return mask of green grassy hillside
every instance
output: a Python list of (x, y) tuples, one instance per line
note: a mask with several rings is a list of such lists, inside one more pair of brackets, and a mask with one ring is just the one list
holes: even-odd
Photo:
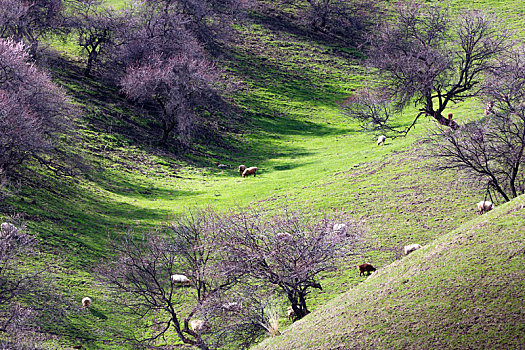
[[(200, 137), (187, 153), (155, 147), (155, 130), (116, 90), (82, 76), (83, 59), (76, 50), (58, 52), (64, 59), (49, 60), (48, 65), (56, 82), (64, 87), (81, 111), (77, 150), (85, 165), (80, 176), (73, 178), (56, 177), (40, 169), (31, 171), (23, 186), (13, 188), (5, 202), (0, 204), (0, 219), (7, 220), (12, 213), (21, 214), (31, 234), (38, 238), (41, 250), (38, 261), (47, 266), (67, 300), (77, 306), (86, 294), (94, 300), (94, 312), (87, 315), (79, 309), (60, 325), (50, 324), (44, 331), (63, 337), (50, 347), (62, 348), (81, 342), (85, 348), (123, 348), (111, 339), (111, 328), (133, 333), (133, 327), (125, 327), (127, 319), (112, 301), (111, 292), (97, 280), (96, 268), (106, 254), (108, 236), (117, 237), (128, 231), (155, 230), (192, 207), (210, 207), (222, 211), (251, 204), (277, 208), (287, 204), (317, 211), (340, 210), (352, 216), (363, 232), (362, 246), (358, 255), (350, 257), (341, 271), (322, 276), (323, 292), (312, 293), (308, 301), (310, 309), (331, 314), (334, 303), (322, 308), (327, 302), (363, 281), (351, 267), (366, 260), (378, 267), (387, 266), (400, 257), (403, 245), (410, 243), (428, 244), (476, 217), (475, 203), (483, 198), (484, 192), (466, 183), (453, 172), (436, 173), (431, 170), (432, 162), (424, 157), (427, 145), (419, 140), (434, 124), (424, 119), (407, 138), (388, 139), (384, 147), (376, 147), (376, 134), (363, 132), (344, 115), (339, 103), (367, 82), (361, 54), (324, 37), (316, 37), (276, 16), (255, 9), (245, 21), (235, 26), (235, 40), (220, 64), (230, 80), (240, 87), (229, 97), (240, 113), (232, 120), (209, 120), (220, 133), (215, 139)], [(523, 20), (525, 2), (485, 0), (476, 2), (473, 6), (496, 11), (514, 28), (519, 28)], [(450, 108), (460, 123), (483, 114), (483, 106), (476, 99)], [(259, 167), (258, 177), (242, 179), (235, 169), (240, 164)], [(279, 341), (286, 341), (297, 327), (307, 327), (311, 317), (288, 331)], [(405, 126), (414, 115), (408, 110), (398, 121)], [(384, 272), (379, 272), (357, 288), (365, 288)], [(470, 2), (454, 1), (455, 9), (471, 6)], [(403, 283), (413, 293), (419, 293), (418, 284)], [(217, 162), (230, 165), (225, 171), (216, 167)], [(484, 220), (500, 213), (496, 211), (476, 220)], [(321, 328), (308, 328), (311, 333), (322, 333)], [(120, 6), (124, 1), (112, 0), (111, 5)], [(403, 260), (417, 259), (424, 251)], [(59, 50), (69, 50), (70, 42)], [(457, 291), (463, 290), (458, 280)]]
[(376, 271), (365, 281), (293, 325), (280, 336), (264, 342), (257, 349), (522, 349), (525, 341), (525, 196), (521, 197), (467, 223), (404, 258)]

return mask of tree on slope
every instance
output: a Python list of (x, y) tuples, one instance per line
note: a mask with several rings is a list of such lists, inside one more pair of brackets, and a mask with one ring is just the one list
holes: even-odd
[[(165, 232), (149, 233), (139, 240), (130, 234), (120, 243), (116, 242), (111, 245), (113, 253), (117, 256), (117, 260), (105, 265), (101, 270), (103, 277), (118, 291), (119, 302), (130, 315), (136, 317), (137, 325), (143, 325), (144, 335), (140, 342), (152, 342), (173, 331), (182, 342), (204, 350), (210, 347), (206, 335), (190, 327), (190, 321), (195, 318), (203, 319), (209, 324), (210, 320), (207, 315), (215, 313), (213, 309), (218, 305), (215, 301), (220, 300), (222, 295), (237, 282), (237, 276), (230, 274), (223, 268), (216, 242), (218, 238), (220, 221), (214, 213), (202, 211), (175, 220)], [(182, 286), (172, 275), (183, 275), (188, 277), (190, 285)], [(212, 324), (210, 332), (215, 333), (220, 325)]]
[(468, 124), (453, 132), (440, 132), (435, 139), (434, 156), (439, 160), (439, 169), (457, 169), (461, 171), (474, 181), (486, 185), (505, 201), (509, 200), (525, 193), (525, 173), (522, 168), (525, 163), (525, 47), (522, 46), (498, 61), (498, 65), (487, 73), (487, 80), (484, 85), (484, 97), (492, 106), (487, 116), (478, 121)]
[(31, 63), (22, 43), (15, 43), (9, 40), (0, 39), (0, 175), (11, 176), (14, 169), (22, 163), (31, 159), (36, 159), (44, 164), (49, 165), (52, 158), (58, 151), (59, 136), (68, 132), (72, 126), (67, 115), (71, 111), (63, 91), (54, 85), (49, 77)]
[(92, 70), (102, 53), (110, 47), (115, 39), (115, 33), (118, 27), (122, 25), (123, 19), (118, 15), (116, 11), (109, 7), (102, 7), (102, 0), (95, 0), (81, 1), (77, 0), (69, 5), (69, 10), (71, 13), (67, 17), (67, 26), (77, 34), (78, 44), (87, 55), (86, 67), (84, 71), (84, 76), (90, 76)]
[(173, 130), (177, 130), (178, 139), (183, 145), (187, 145), (191, 139), (196, 110), (200, 104), (204, 104), (208, 96), (214, 95), (210, 85), (215, 77), (214, 66), (203, 57), (199, 58), (191, 57), (184, 53), (180, 53), (176, 56), (166, 59), (158, 55), (151, 56), (147, 62), (128, 68), (127, 72), (121, 83), (123, 91), (131, 98), (140, 102), (154, 104), (157, 108), (157, 113), (162, 129), (161, 143), (166, 144)]
[(42, 36), (57, 28), (60, 18), (60, 14), (63, 8), (62, 0), (2, 0), (0, 3), (0, 38), (11, 38), (16, 41), (24, 41), (28, 46), (31, 54), (35, 55), (37, 51), (39, 42)]
[(403, 131), (408, 132), (415, 124), (420, 116), (425, 115), (431, 117), (441, 125), (454, 129), (459, 127), (456, 121), (443, 115), (444, 111), (450, 104), (460, 102), (480, 94), (484, 76), (494, 65), (494, 60), (510, 47), (509, 34), (497, 26), (495, 20), (482, 13), (469, 11), (455, 18), (440, 6), (412, 2), (395, 4), (394, 11), (391, 19), (379, 27), (369, 38), (370, 47), (368, 51), (370, 65), (377, 69), (380, 79), (381, 100), (390, 98), (397, 110), (402, 110), (413, 102), (419, 112), (410, 125)]
[(145, 111), (151, 111), (162, 131), (160, 142), (165, 145), (175, 130), (181, 145), (186, 146), (191, 142), (193, 129), (200, 108), (214, 108), (214, 101), (218, 99), (213, 87), (217, 77), (216, 70), (196, 38), (183, 26), (186, 21), (182, 15), (178, 13), (175, 4), (156, 1), (139, 4), (129, 9), (126, 15), (127, 21), (117, 32), (118, 37), (107, 61), (114, 64), (113, 72), (117, 72), (116, 76), (119, 84), (128, 97), (146, 107)]
[(288, 210), (269, 218), (262, 213), (254, 210), (247, 210), (231, 216), (228, 223), (224, 227), (226, 240), (223, 244), (227, 259), (227, 263), (233, 271), (247, 275), (256, 281), (262, 282), (275, 287), (285, 294), (295, 314), (295, 319), (300, 319), (309, 313), (306, 299), (313, 289), (323, 290), (319, 278), (324, 273), (336, 270), (341, 257), (351, 254), (356, 242), (357, 234), (353, 232), (342, 233), (333, 231), (334, 218), (324, 217), (319, 219), (312, 215)]

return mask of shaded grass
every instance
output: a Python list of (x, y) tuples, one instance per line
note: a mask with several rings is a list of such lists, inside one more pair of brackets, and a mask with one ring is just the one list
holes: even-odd
[[(303, 32), (267, 17), (254, 15), (251, 22), (236, 27), (238, 36), (223, 64), (228, 76), (243, 88), (230, 98), (241, 111), (242, 121), (222, 135), (222, 143), (203, 140), (189, 152), (160, 149), (154, 145), (155, 129), (141, 111), (131, 106), (118, 94), (118, 90), (81, 76), (82, 63), (56, 66), (53, 73), (85, 113), (79, 123), (81, 135), (78, 148), (82, 149), (91, 170), (76, 179), (58, 179), (40, 178), (34, 182), (49, 183), (25, 188), (9, 200), (10, 210), (24, 213), (30, 229), (43, 242), (45, 255), (41, 258), (48, 261), (68, 296), (75, 303), (87, 295), (94, 297), (96, 313), (72, 315), (69, 328), (60, 331), (68, 339), (87, 339), (105, 329), (121, 327), (127, 320), (112, 303), (111, 293), (98, 282), (94, 270), (106, 253), (107, 237), (116, 237), (129, 230), (153, 230), (162, 226), (174, 216), (182, 214), (190, 208), (209, 206), (220, 211), (251, 204), (277, 208), (288, 203), (320, 211), (336, 209), (348, 212), (358, 221), (366, 234), (362, 249), (344, 263), (347, 270), (322, 277), (323, 292), (310, 295), (309, 308), (315, 309), (363, 280), (352, 266), (367, 260), (380, 268), (394, 261), (405, 243), (427, 243), (453, 229), (474, 216), (473, 205), (482, 194), (457, 179), (454, 173), (434, 174), (427, 169), (418, 144), (406, 151), (433, 123), (424, 119), (407, 138), (388, 139), (385, 147), (375, 147), (376, 135), (363, 132), (342, 113), (339, 102), (366, 83), (365, 72), (353, 51), (319, 39), (312, 40)], [(475, 100), (450, 108), (460, 122), (474, 118), (484, 110)], [(235, 169), (240, 163), (260, 167), (257, 178), (241, 179)], [(94, 348), (119, 347), (108, 332), (103, 334), (102, 341), (85, 345)], [(399, 118), (399, 125), (407, 125), (416, 112), (409, 110)], [(216, 161), (229, 165), (227, 170), (216, 169)], [(124, 331), (135, 334), (132, 325)]]

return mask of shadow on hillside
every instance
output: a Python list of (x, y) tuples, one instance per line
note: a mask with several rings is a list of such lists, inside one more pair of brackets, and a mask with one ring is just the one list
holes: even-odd
[[(316, 32), (309, 29), (296, 23), (290, 18), (281, 13), (270, 12), (266, 13), (259, 12), (250, 16), (251, 21), (257, 24), (259, 24), (274, 32), (279, 32), (286, 33), (304, 41), (312, 42), (320, 46), (327, 47), (328, 45), (341, 48), (340, 50), (331, 50), (331, 53), (343, 57), (353, 59), (361, 59), (363, 54), (346, 42), (340, 38), (326, 33)], [(343, 51), (342, 48), (348, 49)]]
[[(167, 221), (172, 214), (170, 210), (146, 208), (131, 204), (129, 200), (124, 202), (111, 198), (113, 194), (88, 189), (84, 186), (80, 187), (65, 179), (46, 179), (46, 184), (38, 187), (29, 186), (20, 193), (21, 197), (35, 197), (39, 199), (31, 202), (25, 201), (17, 203), (17, 211), (27, 219), (29, 228), (39, 228), (35, 232), (41, 241), (45, 241), (46, 250), (51, 251), (58, 256), (62, 256), (66, 246), (68, 260), (78, 260), (78, 264), (82, 266), (88, 266), (106, 254), (107, 238), (132, 229), (145, 230), (150, 228), (147, 222)], [(126, 196), (144, 199), (146, 194), (139, 192), (146, 188), (139, 185), (132, 185), (133, 192), (125, 192), (123, 188), (128, 183), (124, 180), (119, 183), (119, 188), (113, 188), (113, 193), (124, 192)], [(193, 194), (187, 191), (163, 191), (153, 188), (151, 195), (156, 199), (158, 195), (168, 197), (183, 196)]]

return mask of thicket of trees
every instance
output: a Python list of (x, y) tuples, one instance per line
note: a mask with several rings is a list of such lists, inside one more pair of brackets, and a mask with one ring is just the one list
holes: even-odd
[[(320, 280), (324, 273), (335, 270), (342, 265), (341, 258), (356, 252), (359, 233), (353, 231), (337, 232), (333, 230), (334, 223), (347, 223), (348, 228), (353, 227), (347, 219), (340, 215), (317, 217), (310, 214), (288, 210), (273, 216), (261, 211), (249, 209), (226, 215), (219, 215), (209, 210), (197, 212), (177, 220), (165, 231), (145, 235), (142, 240), (129, 234), (124, 241), (113, 245), (113, 251), (118, 259), (105, 265), (101, 272), (120, 297), (119, 303), (140, 321), (136, 324), (142, 324), (146, 335), (141, 340), (145, 342), (154, 341), (168, 332), (175, 332), (182, 342), (204, 349), (222, 346), (229, 342), (241, 347), (247, 347), (271, 329), (264, 311), (270, 301), (278, 295), (283, 295), (295, 312), (295, 319), (299, 319), (308, 314), (307, 297), (313, 288), (322, 289)], [(205, 333), (192, 330), (189, 323), (193, 319), (204, 320), (208, 326)], [(173, 274), (183, 274), (191, 280), (191, 286), (181, 286), (170, 278)]]
[(42, 326), (46, 324), (63, 324), (67, 313), (73, 311), (70, 303), (58, 291), (49, 274), (42, 268), (30, 266), (32, 257), (37, 255), (37, 241), (30, 235), (25, 232), (24, 226), (19, 223), (15, 216), (16, 226), (11, 223), (3, 223), (0, 232), (0, 347), (8, 349), (38, 349), (40, 340), (44, 337), (40, 334)]
[[(17, 43), (9, 39), (0, 39), (0, 176), (12, 177), (14, 169), (24, 162), (35, 159), (46, 165), (50, 165), (53, 158), (59, 151), (59, 137), (70, 132), (72, 128), (71, 118), (72, 110), (63, 91), (52, 82), (49, 76), (35, 66), (26, 51), (23, 43)], [(58, 170), (56, 166), (52, 169)]]
[[(203, 110), (220, 110), (224, 82), (213, 58), (224, 49), (229, 35), (228, 24), (253, 4), (247, 0), (132, 0), (122, 11), (103, 6), (103, 0), (1, 0), (0, 5), (0, 178), (14, 176), (21, 165), (35, 160), (55, 171), (63, 170), (61, 141), (74, 127), (75, 112), (64, 93), (38, 65), (43, 39), (54, 34), (74, 37), (85, 56), (84, 76), (115, 86), (158, 127), (160, 144), (189, 147)], [(284, 0), (279, 3), (295, 5), (298, 21), (315, 32), (334, 35), (355, 45), (365, 38), (369, 65), (377, 71), (381, 87), (359, 91), (349, 101), (348, 114), (366, 128), (407, 134), (421, 116), (429, 116), (445, 128), (431, 142), (440, 169), (458, 169), (505, 201), (525, 193), (525, 76), (525, 53), (491, 17), (479, 12), (466, 12), (454, 18), (443, 7), (414, 2), (387, 5), (375, 0)], [(223, 216), (206, 210), (178, 219), (163, 231), (146, 234), (142, 240), (130, 234), (110, 246), (116, 259), (100, 270), (106, 282), (118, 291), (119, 302), (144, 330), (142, 339), (124, 339), (135, 342), (153, 342), (173, 332), (184, 343), (203, 349), (219, 347), (227, 343), (247, 348), (275, 326), (270, 310), (276, 298), (284, 298), (298, 320), (308, 314), (308, 294), (321, 287), (322, 276), (341, 267), (340, 259), (355, 252), (359, 232), (334, 233), (332, 224), (348, 222), (344, 217), (318, 217), (290, 211), (272, 216), (249, 209)], [(35, 330), (50, 301), (62, 300), (51, 307), (60, 311), (66, 303), (42, 275), (25, 273), (15, 266), (34, 251), (34, 241), (21, 230), (0, 236), (0, 332), (14, 334), (4, 347), (24, 346), (11, 341)], [(492, 111), (482, 119), (463, 126), (443, 114), (449, 105), (475, 97), (491, 103)], [(396, 113), (413, 104), (419, 110), (412, 123), (402, 130), (394, 126)], [(207, 333), (194, 331), (188, 322), (198, 318), (209, 324)], [(181, 273), (189, 277), (192, 287), (181, 287), (170, 276)]]

